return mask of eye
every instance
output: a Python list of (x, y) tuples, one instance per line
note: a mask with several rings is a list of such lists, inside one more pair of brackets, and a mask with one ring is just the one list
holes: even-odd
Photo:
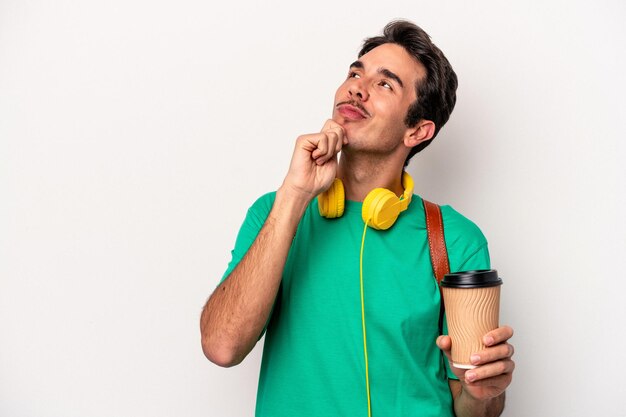
[(361, 78), (359, 74), (353, 71), (350, 71), (348, 75), (348, 78), (357, 78), (357, 79)]
[(379, 84), (380, 86), (386, 89), (393, 90), (393, 88), (391, 84), (386, 81), (382, 80), (384, 81), (380, 81)]

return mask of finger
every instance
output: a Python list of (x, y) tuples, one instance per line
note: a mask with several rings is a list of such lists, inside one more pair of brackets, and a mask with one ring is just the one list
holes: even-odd
[(328, 146), (328, 153), (329, 158), (333, 156), (339, 152), (341, 148), (341, 141), (340, 136), (335, 130), (331, 130), (326, 133), (329, 139)]
[(449, 336), (443, 335), (438, 337), (436, 341), (437, 345), (443, 352), (449, 361), (452, 361), (451, 356), (451, 348), (452, 344), (451, 339)]
[(327, 137), (327, 141), (326, 146), (327, 146), (325, 154), (320, 153), (319, 157), (315, 160), (318, 165), (321, 165), (325, 163), (336, 155), (340, 149), (340, 145), (338, 148), (337, 144), (340, 143), (340, 139), (334, 130), (330, 130), (324, 133)]
[(342, 145), (344, 145), (348, 144), (348, 140), (347, 135), (343, 126), (337, 122), (331, 119), (330, 119), (328, 120), (327, 120), (323, 128), (322, 127), (322, 132), (329, 130), (333, 130), (337, 131), (338, 134)]
[(311, 155), (314, 160), (316, 160), (326, 154), (328, 150), (328, 138), (327, 134), (318, 134), (319, 140), (317, 141), (316, 148), (312, 153)]
[(491, 388), (495, 388), (503, 392), (511, 383), (512, 379), (512, 374), (508, 373), (485, 379), (480, 380), (468, 381), (467, 378), (467, 372), (466, 374), (464, 382), (471, 387), (476, 388), (476, 387)]
[(505, 374), (511, 374), (515, 368), (515, 364), (512, 360), (508, 359), (509, 360), (504, 360), (490, 363), (485, 365), (480, 366), (471, 370), (468, 370), (465, 374), (465, 380), (468, 382), (473, 382), (490, 378)]
[(487, 333), (483, 338), (483, 343), (487, 346), (492, 346), (501, 343), (505, 342), (513, 336), (513, 329), (508, 326), (503, 326), (498, 328)]
[(513, 345), (506, 343), (487, 348), (476, 353), (472, 354), (470, 360), (473, 365), (480, 365), (485, 364), (512, 357), (514, 353), (514, 349)]
[(446, 351), (450, 351), (452, 343), (451, 344), (451, 340), (450, 336), (442, 335), (438, 337), (436, 341), (437, 345), (441, 350)]
[(300, 148), (310, 153), (314, 152), (317, 148), (319, 142), (322, 137), (318, 132), (314, 134), (305, 134), (298, 137), (296, 141), (296, 147)]
[(312, 156), (313, 156), (316, 162), (319, 166), (324, 163), (333, 156), (334, 152), (334, 141), (336, 141), (336, 135), (330, 132), (321, 134), (325, 136), (320, 140), (320, 144), (317, 149)]
[(331, 119), (328, 119), (324, 124), (321, 130), (321, 132), (324, 132), (331, 129), (338, 129), (343, 130), (343, 128), (340, 124), (335, 121)]
[(332, 132), (337, 135), (337, 142), (335, 145), (335, 152), (339, 152), (344, 144), (347, 143), (346, 138), (345, 131), (340, 127), (336, 127), (331, 129), (327, 132)]

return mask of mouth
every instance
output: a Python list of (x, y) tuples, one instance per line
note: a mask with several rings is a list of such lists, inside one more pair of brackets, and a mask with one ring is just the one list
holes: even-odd
[(345, 118), (349, 120), (362, 120), (366, 118), (370, 117), (369, 113), (361, 106), (357, 103), (349, 102), (342, 102), (336, 105), (337, 112)]

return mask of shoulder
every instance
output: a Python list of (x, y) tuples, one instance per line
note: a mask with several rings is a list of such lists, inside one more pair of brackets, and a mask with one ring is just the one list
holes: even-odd
[(448, 250), (451, 270), (456, 271), (474, 269), (489, 269), (490, 265), (489, 254), (487, 240), (479, 227), (472, 221), (451, 207), (444, 204), (441, 208), (444, 226), (444, 237)]
[(252, 210), (263, 211), (271, 208), (275, 200), (276, 195), (276, 191), (272, 191), (264, 194), (257, 198), (250, 208)]
[(247, 217), (254, 217), (264, 222), (272, 208), (275, 200), (276, 195), (276, 191), (272, 191), (262, 195), (252, 204), (248, 210)]
[[(465, 252), (473, 248), (477, 249), (482, 246), (486, 246), (487, 241), (480, 228), (471, 220), (459, 212), (449, 205), (439, 205), (443, 219), (444, 231), (444, 236), (448, 249), (456, 249)], [(423, 198), (418, 195), (414, 195), (413, 200), (410, 206), (411, 213), (411, 217), (415, 219), (418, 228), (426, 230), (426, 220), (424, 211)]]
[(481, 229), (471, 220), (448, 205), (442, 205), (441, 210), (443, 219), (445, 236), (448, 244), (461, 240), (478, 246), (488, 243)]

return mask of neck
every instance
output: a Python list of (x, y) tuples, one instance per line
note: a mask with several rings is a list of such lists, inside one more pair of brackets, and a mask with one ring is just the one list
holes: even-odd
[(357, 156), (342, 152), (338, 167), (337, 176), (341, 179), (344, 184), (346, 199), (349, 200), (362, 202), (370, 191), (376, 188), (385, 188), (390, 190), (400, 197), (404, 191), (402, 184), (402, 175), (404, 164), (404, 160), (394, 161), (387, 157), (382, 158), (370, 155), (359, 155)]

